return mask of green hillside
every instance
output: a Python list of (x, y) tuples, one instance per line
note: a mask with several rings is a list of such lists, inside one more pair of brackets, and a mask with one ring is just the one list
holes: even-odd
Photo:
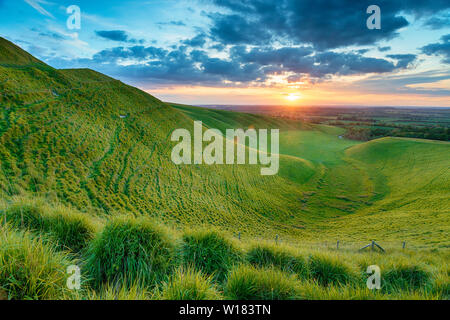
[(34, 57), (11, 42), (1, 37), (0, 38), (0, 64), (4, 64), (12, 66), (14, 65), (17, 66), (35, 64), (43, 64), (42, 62)]
[[(86, 69), (57, 70), (40, 62), (6, 40), (0, 38), (0, 297), (41, 299), (52, 298), (89, 298), (96, 299), (137, 298), (190, 299), (182, 293), (197, 292), (202, 299), (250, 297), (254, 299), (287, 298), (333, 299), (338, 298), (414, 298), (441, 299), (449, 296), (448, 264), (450, 196), (449, 143), (425, 140), (386, 138), (363, 143), (342, 138), (343, 129), (255, 115), (165, 103), (142, 91), (94, 71)], [(175, 165), (171, 160), (171, 150), (176, 143), (169, 140), (174, 129), (185, 128), (192, 132), (195, 120), (201, 120), (206, 128), (276, 128), (280, 129), (280, 170), (277, 176), (261, 176), (259, 165)], [(65, 289), (64, 269), (80, 260), (84, 273), (92, 280), (79, 295)], [(378, 293), (367, 291), (363, 274), (374, 259), (388, 270), (385, 287)], [(390, 255), (356, 253), (355, 249), (375, 238), (390, 251)], [(399, 251), (402, 241), (407, 241), (408, 247), (424, 251)], [(325, 246), (335, 247), (337, 239), (341, 241), (342, 254)], [(17, 269), (14, 264), (20, 264), (25, 272), (16, 275)], [(278, 245), (272, 246), (277, 235)]]
[[(280, 175), (290, 179), (299, 172), (299, 161), (303, 161), (303, 179), (296, 180), (302, 196), (298, 199), (302, 204), (297, 227), (301, 227), (300, 237), (307, 241), (328, 240), (341, 239), (361, 244), (371, 239), (378, 239), (387, 243), (398, 241), (410, 241), (419, 247), (433, 247), (448, 248), (450, 244), (448, 236), (450, 229), (448, 214), (450, 213), (450, 169), (448, 158), (450, 151), (450, 143), (427, 140), (392, 138), (385, 138), (364, 143), (339, 138), (343, 133), (342, 129), (328, 126), (298, 124), (296, 129), (289, 121), (269, 118), (268, 127), (276, 120), (276, 126), (283, 129), (280, 135), (280, 148), (281, 158)], [(208, 125), (218, 119), (230, 127), (239, 127), (234, 123), (237, 113), (176, 105), (176, 107), (195, 119), (201, 120)], [(251, 117), (256, 115), (242, 114), (242, 126), (247, 127)], [(298, 161), (294, 166), (288, 159)], [(266, 118), (258, 115), (258, 120)]]
[[(411, 216), (420, 219), (438, 206), (443, 213), (448, 206), (445, 190), (449, 184), (447, 158), (449, 144), (429, 142), (414, 143), (398, 139), (383, 143), (376, 141), (363, 144), (340, 138), (343, 129), (318, 125), (310, 125), (262, 116), (176, 105), (168, 105), (139, 90), (91, 70), (56, 70), (42, 63), (20, 66), (0, 66), (1, 105), (0, 132), (0, 149), (1, 165), (0, 186), (5, 198), (17, 195), (38, 196), (66, 204), (92, 215), (109, 215), (116, 211), (151, 216), (180, 225), (215, 225), (234, 233), (271, 238), (277, 233), (293, 239), (299, 238), (328, 239), (330, 234), (317, 234), (319, 230), (328, 228), (331, 219), (356, 214), (384, 212), (402, 207), (408, 214), (422, 209), (421, 215)], [(170, 141), (170, 133), (177, 128), (192, 129), (194, 120), (201, 120), (206, 128), (280, 128), (280, 173), (276, 176), (261, 176), (257, 165), (175, 166), (170, 159), (170, 153), (174, 143)], [(21, 63), (35, 59), (9, 42), (2, 40), (1, 61)], [(408, 173), (412, 175), (409, 193), (399, 185), (389, 185), (388, 180), (398, 184)], [(342, 238), (355, 232), (344, 227), (339, 232)], [(415, 160), (411, 157), (416, 154), (424, 158)], [(422, 189), (433, 179), (430, 188)], [(390, 241), (396, 234), (387, 234)], [(365, 234), (359, 237), (365, 241)]]
[(166, 104), (139, 90), (89, 70), (56, 70), (44, 65), (32, 65), (21, 68), (0, 66), (1, 99), (2, 111), (0, 121), (0, 151), (2, 174), (0, 178), (0, 186), (5, 198), (17, 195), (40, 196), (72, 206), (91, 215), (108, 215), (114, 212), (126, 212), (158, 217), (163, 220), (184, 225), (215, 224), (231, 231), (239, 230), (247, 233), (260, 232), (263, 226), (272, 225), (274, 233), (296, 222), (300, 205), (298, 201), (299, 193), (295, 184), (281, 177), (260, 177), (259, 166), (175, 166), (170, 159), (170, 153), (174, 143), (170, 142), (170, 133), (177, 128), (193, 128), (193, 119)]

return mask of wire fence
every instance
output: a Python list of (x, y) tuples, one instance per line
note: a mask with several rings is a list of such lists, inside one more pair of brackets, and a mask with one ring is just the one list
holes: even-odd
[[(422, 242), (403, 240), (384, 240), (380, 239), (364, 240), (340, 240), (336, 239), (322, 240), (302, 240), (304, 239), (295, 240), (290, 238), (284, 239), (280, 236), (276, 235), (272, 238), (254, 237), (242, 236), (239, 232), (234, 235), (235, 239), (244, 243), (253, 243), (273, 245), (273, 244), (282, 246), (283, 245), (298, 249), (317, 250), (351, 251), (368, 251), (385, 252), (403, 250), (430, 250), (436, 248), (436, 244)], [(443, 243), (442, 248), (448, 248)]]

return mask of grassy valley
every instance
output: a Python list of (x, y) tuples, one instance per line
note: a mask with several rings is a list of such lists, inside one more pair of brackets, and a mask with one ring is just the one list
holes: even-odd
[[(364, 142), (345, 138), (345, 128), (290, 119), (165, 103), (140, 90), (89, 69), (57, 70), (41, 62), (6, 40), (0, 40), (0, 299), (399, 299), (412, 298), (447, 299), (449, 295), (450, 170), (449, 166), (450, 142), (389, 137)], [(252, 128), (280, 128), (280, 170), (277, 176), (260, 176), (260, 165), (175, 165), (171, 160), (171, 133), (179, 127), (192, 131), (195, 120), (201, 120), (205, 129)], [(383, 288), (372, 292), (365, 285), (367, 265), (379, 264), (383, 271)], [(83, 277), (82, 290), (68, 290), (65, 285), (68, 265), (80, 265)], [(356, 250), (374, 239), (386, 248), (387, 253), (361, 252)], [(405, 240), (408, 247), (400, 248)], [(336, 249), (338, 239), (342, 247)]]

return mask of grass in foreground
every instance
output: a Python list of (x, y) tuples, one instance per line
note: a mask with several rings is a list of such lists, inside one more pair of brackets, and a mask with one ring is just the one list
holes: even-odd
[(192, 269), (179, 268), (169, 281), (164, 284), (160, 298), (163, 300), (216, 300), (223, 299), (213, 283), (213, 280), (211, 276), (204, 276), (199, 272)]
[(221, 233), (215, 231), (201, 230), (196, 231), (188, 231), (183, 237), (183, 242), (181, 252), (182, 261), (185, 266), (191, 266), (207, 275), (211, 276), (218, 281), (223, 281), (231, 267), (242, 259), (241, 252), (232, 242), (224, 237)]
[(86, 270), (92, 280), (93, 286), (98, 287), (109, 282), (127, 287), (137, 283), (144, 286), (151, 286), (164, 279), (171, 272), (174, 255), (174, 246), (166, 230), (160, 225), (149, 219), (128, 217), (123, 216), (113, 218), (106, 224), (104, 228), (90, 244), (86, 254)]
[(233, 269), (228, 277), (224, 291), (227, 298), (235, 300), (283, 300), (298, 299), (299, 297), (297, 293), (297, 283), (295, 278), (278, 270), (272, 269), (260, 269), (249, 266), (240, 266), (240, 267)]
[(66, 268), (75, 263), (67, 253), (59, 252), (52, 246), (45, 245), (41, 239), (33, 238), (30, 233), (21, 231), (13, 231), (11, 227), (7, 225), (0, 227), (0, 290), (3, 296), (7, 296), (10, 299), (37, 299), (41, 300), (50, 299), (68, 299), (75, 296), (66, 288), (66, 281), (68, 276), (66, 273)]
[(14, 198), (13, 203), (5, 211), (4, 221), (17, 228), (31, 231), (36, 234), (42, 234), (51, 239), (54, 245), (61, 250), (68, 249), (74, 252), (80, 252), (93, 239), (96, 227), (87, 216), (76, 211), (63, 206), (53, 207), (45, 204), (43, 200), (31, 200), (24, 198)]

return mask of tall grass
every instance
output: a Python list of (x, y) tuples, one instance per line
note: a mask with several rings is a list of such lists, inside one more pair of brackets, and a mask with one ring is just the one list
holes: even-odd
[(227, 298), (235, 300), (280, 300), (297, 299), (301, 298), (298, 293), (297, 286), (297, 282), (295, 277), (272, 268), (267, 268), (261, 269), (250, 266), (241, 265), (241, 266), (234, 268), (229, 275), (225, 284), (224, 293)]
[(161, 299), (166, 300), (213, 300), (222, 299), (213, 282), (212, 276), (206, 276), (190, 268), (179, 268), (171, 278), (169, 282), (165, 283), (161, 296)]
[(398, 265), (389, 266), (386, 271), (382, 274), (383, 286), (383, 290), (386, 292), (390, 292), (413, 291), (419, 289), (423, 289), (431, 285), (430, 276), (428, 272), (424, 270), (421, 266), (409, 264), (402, 264)]
[(227, 239), (220, 233), (216, 231), (202, 230), (192, 231), (192, 230), (185, 233), (183, 237), (183, 242), (181, 250), (181, 257), (183, 265), (189, 267), (191, 266), (207, 275), (213, 276), (214, 280), (223, 281), (226, 275), (233, 265), (242, 260), (242, 253), (231, 241)]
[(85, 297), (89, 300), (148, 300), (152, 298), (153, 294), (146, 289), (142, 287), (138, 284), (134, 284), (126, 286), (124, 285), (107, 283), (97, 290), (89, 290)]
[(344, 262), (336, 256), (331, 254), (316, 253), (311, 255), (308, 260), (308, 266), (310, 277), (315, 280), (320, 284), (324, 286), (333, 285), (343, 285), (355, 282), (357, 277), (356, 274), (349, 265)]
[(16, 198), (13, 203), (4, 210), (5, 212), (4, 220), (13, 226), (17, 228), (29, 230), (38, 234), (43, 234), (51, 239), (53, 244), (60, 249), (68, 249), (77, 252), (81, 251), (93, 237), (96, 228), (86, 215), (63, 206), (53, 207), (46, 204), (41, 200), (29, 200), (25, 198)]
[(308, 276), (307, 261), (304, 257), (285, 246), (283, 247), (266, 244), (258, 244), (251, 247), (247, 253), (247, 260), (253, 265), (259, 267), (276, 267), (283, 271), (297, 274), (301, 278), (305, 278)]
[(144, 286), (152, 286), (166, 278), (170, 272), (173, 265), (174, 246), (165, 228), (149, 219), (122, 216), (113, 218), (107, 223), (101, 233), (91, 242), (86, 255), (86, 270), (92, 279), (92, 283), (96, 288), (107, 282), (114, 284), (118, 283), (127, 286), (138, 284)]
[(66, 284), (67, 277), (66, 270), (69, 265), (76, 264), (66, 253), (56, 251), (53, 247), (45, 245), (41, 239), (33, 238), (28, 232), (20, 231), (13, 231), (10, 226), (2, 226), (0, 229), (0, 290), (3, 296), (7, 296), (10, 299), (61, 299), (73, 297), (73, 293), (68, 290)]

